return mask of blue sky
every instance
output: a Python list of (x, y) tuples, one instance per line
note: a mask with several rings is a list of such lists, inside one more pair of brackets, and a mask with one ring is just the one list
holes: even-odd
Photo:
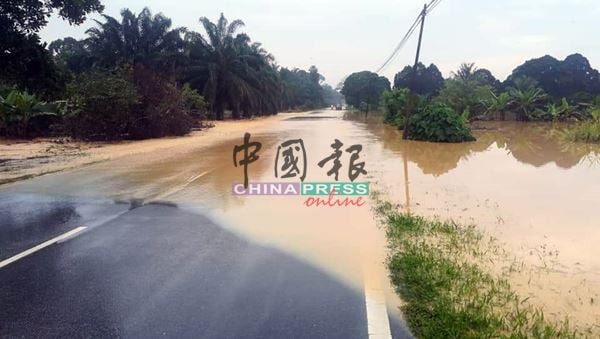
[[(425, 0), (334, 0), (221, 0), (217, 1), (187, 0), (105, 0), (105, 15), (118, 16), (121, 9), (126, 7), (136, 12), (147, 6), (155, 13), (161, 12), (172, 19), (175, 26), (184, 26), (201, 32), (198, 17), (205, 16), (215, 21), (222, 11), (229, 20), (241, 19), (247, 24), (243, 30), (273, 54), (281, 66), (307, 68), (314, 63), (329, 83), (335, 86), (344, 76), (355, 71), (377, 69), (389, 55), (409, 27), (424, 4)], [(423, 63), (435, 63), (446, 77), (463, 62), (475, 62), (478, 67), (491, 69), (495, 76), (503, 80), (514, 67), (526, 60), (548, 54), (561, 59), (572, 53), (580, 53), (587, 57), (595, 68), (600, 68), (600, 0), (442, 0), (441, 4), (427, 17), (422, 53)], [(89, 21), (76, 28), (57, 18), (53, 18), (41, 33), (42, 39), (49, 41), (66, 36), (83, 37), (86, 29), (94, 24)], [(391, 79), (396, 71), (415, 61), (416, 33), (383, 75)]]

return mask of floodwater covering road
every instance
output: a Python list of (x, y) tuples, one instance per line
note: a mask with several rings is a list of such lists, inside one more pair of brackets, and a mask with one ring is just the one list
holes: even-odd
[[(232, 149), (242, 142), (242, 133), (210, 145), (184, 145), (125, 157), (1, 187), (0, 261), (84, 224), (87, 228), (79, 234), (0, 268), (0, 335), (79, 335), (247, 337), (365, 337), (369, 334), (407, 336), (398, 308), (401, 304), (389, 283), (384, 265), (386, 245), (384, 235), (373, 219), (369, 204), (361, 207), (307, 207), (300, 196), (232, 196), (232, 184), (243, 180), (242, 168), (233, 166)], [(446, 145), (402, 141), (399, 132), (378, 122), (351, 118), (344, 112), (324, 111), (299, 114), (249, 129), (253, 140), (261, 142), (260, 159), (249, 166), (250, 181), (275, 182), (274, 167), (277, 145), (289, 139), (303, 138), (307, 154), (307, 182), (334, 181), (316, 163), (331, 153), (330, 145), (336, 138), (346, 145), (363, 144), (361, 156), (368, 174), (361, 178), (411, 212), (471, 222), (501, 241), (514, 258), (531, 268), (513, 276), (517, 289), (558, 319), (568, 315), (585, 325), (599, 323), (600, 271), (600, 256), (597, 205), (600, 194), (599, 148), (560, 143), (544, 126), (503, 123), (476, 130), (477, 143)]]

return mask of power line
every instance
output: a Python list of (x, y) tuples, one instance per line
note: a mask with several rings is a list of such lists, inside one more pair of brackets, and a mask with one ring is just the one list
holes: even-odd
[(426, 12), (421, 11), (403, 38), (398, 44), (390, 56), (386, 60), (383, 65), (378, 68), (375, 73), (380, 73), (384, 71), (395, 59), (400, 51), (414, 32), (423, 19), (424, 15), (428, 14), (440, 4), (442, 0), (431, 0), (429, 4), (425, 7), (427, 8)]
[(375, 73), (379, 73), (387, 67), (390, 63), (396, 56), (400, 50), (405, 44), (413, 33), (418, 25), (419, 25), (421, 20), (422, 20), (422, 13), (420, 13), (403, 38), (398, 44), (392, 53), (386, 60), (383, 64), (383, 65), (379, 67)]
[(443, 0), (434, 0), (430, 6), (428, 6), (427, 14), (431, 13), (442, 1)]

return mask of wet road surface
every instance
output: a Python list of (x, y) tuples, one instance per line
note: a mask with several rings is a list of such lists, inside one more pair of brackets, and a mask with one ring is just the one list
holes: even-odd
[[(144, 337), (245, 338), (369, 338), (404, 338), (410, 336), (400, 317), (396, 304), (383, 296), (381, 289), (388, 276), (382, 268), (385, 247), (382, 239), (368, 240), (381, 233), (375, 228), (368, 208), (352, 211), (309, 211), (294, 199), (231, 197), (231, 183), (240, 180), (240, 171), (231, 165), (230, 153), (239, 136), (232, 136), (231, 142), (205, 147), (138, 155), (32, 179), (0, 188), (0, 337)], [(265, 148), (272, 148), (283, 136), (300, 132), (285, 124), (276, 131), (255, 131)], [(86, 229), (68, 238), (51, 244), (4, 266), (2, 262), (37, 245), (82, 226)], [(254, 179), (268, 180), (272, 167), (257, 163), (250, 171)], [(330, 136), (315, 134), (311, 143), (318, 143), (326, 152)], [(264, 154), (264, 159), (271, 160), (272, 155)], [(327, 119), (339, 122), (339, 116)], [(320, 123), (316, 118), (309, 123)]]
[[(127, 205), (117, 204), (112, 210), (119, 213), (114, 219), (86, 230), (83, 234), (30, 255), (0, 270), (0, 337), (93, 337), (122, 336), (126, 337), (281, 338), (305, 337), (366, 338), (367, 332), (364, 298), (360, 292), (344, 286), (323, 272), (275, 249), (254, 245), (224, 230), (205, 217), (183, 211), (167, 204), (148, 204), (129, 210)], [(20, 207), (36, 211), (45, 218), (36, 217), (26, 222), (61, 224), (65, 227), (81, 223), (77, 208), (64, 201), (54, 205), (45, 201), (42, 205), (29, 195), (30, 205), (21, 199)], [(7, 235), (3, 227), (2, 239)]]

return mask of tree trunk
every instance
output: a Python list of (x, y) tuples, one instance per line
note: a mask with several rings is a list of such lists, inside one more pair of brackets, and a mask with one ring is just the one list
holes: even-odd
[(239, 105), (238, 104), (234, 104), (233, 106), (232, 104), (232, 118), (235, 119), (240, 119)]
[(215, 114), (216, 120), (224, 120), (224, 108), (222, 103), (218, 103), (215, 107)]

